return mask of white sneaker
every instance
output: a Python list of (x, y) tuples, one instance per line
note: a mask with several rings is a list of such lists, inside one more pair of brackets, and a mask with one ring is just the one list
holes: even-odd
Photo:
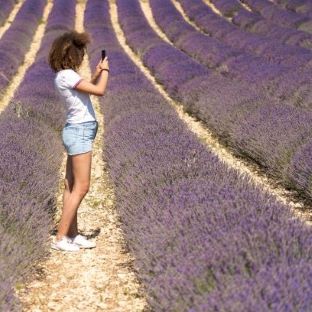
[(96, 247), (96, 246), (95, 242), (88, 240), (87, 239), (85, 236), (78, 234), (73, 238), (71, 238), (72, 243), (76, 244), (81, 248), (92, 248)]
[(80, 247), (76, 244), (73, 243), (69, 237), (65, 236), (63, 236), (61, 240), (56, 240), (56, 237), (55, 239), (51, 244), (51, 248), (58, 250), (67, 251), (79, 251), (80, 249)]

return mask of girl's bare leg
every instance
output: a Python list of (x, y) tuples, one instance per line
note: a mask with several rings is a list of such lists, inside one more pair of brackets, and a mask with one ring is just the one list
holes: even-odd
[(64, 202), (61, 219), (58, 226), (58, 232), (56, 236), (57, 240), (61, 239), (64, 235), (68, 235), (73, 234), (69, 231), (71, 230), (75, 232), (77, 229), (75, 228), (77, 223), (77, 210), (82, 200), (88, 192), (90, 184), (92, 151), (86, 153), (75, 155), (69, 156), (70, 160), (68, 160), (68, 175), (66, 168), (65, 189), (68, 188), (64, 192)]
[[(63, 196), (63, 207), (66, 206), (66, 202), (69, 198), (70, 193), (72, 192), (74, 180), (73, 177), (72, 166), (72, 162), (71, 155), (68, 155), (67, 157), (65, 181), (65, 186)], [(78, 233), (77, 215), (77, 211), (76, 211), (74, 219), (70, 226), (70, 228), (68, 232), (68, 237), (73, 237), (77, 235)]]

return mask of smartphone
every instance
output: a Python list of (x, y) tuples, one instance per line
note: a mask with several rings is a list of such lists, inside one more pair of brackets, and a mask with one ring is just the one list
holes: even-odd
[(106, 51), (104, 50), (101, 51), (102, 61), (103, 61), (106, 55)]

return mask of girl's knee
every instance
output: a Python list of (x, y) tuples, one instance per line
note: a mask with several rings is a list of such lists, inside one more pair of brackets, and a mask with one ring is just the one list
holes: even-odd
[(83, 184), (75, 185), (74, 187), (74, 191), (82, 196), (85, 196), (89, 191), (90, 184), (89, 184), (85, 183), (87, 184)]

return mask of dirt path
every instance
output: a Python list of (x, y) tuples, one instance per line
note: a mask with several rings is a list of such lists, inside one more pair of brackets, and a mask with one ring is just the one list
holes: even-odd
[[(218, 158), (232, 168), (239, 171), (240, 174), (248, 177), (251, 183), (260, 186), (263, 190), (272, 194), (281, 202), (289, 205), (293, 211), (295, 216), (304, 219), (308, 225), (312, 225), (312, 217), (311, 208), (304, 205), (304, 203), (296, 199), (291, 192), (287, 191), (282, 187), (278, 186), (276, 182), (268, 177), (254, 164), (243, 159), (238, 158), (232, 154), (224, 147), (207, 127), (204, 123), (198, 121), (188, 114), (183, 112), (182, 104), (172, 99), (167, 93), (162, 85), (158, 83), (150, 72), (148, 68), (146, 68), (136, 53), (127, 45), (124, 34), (118, 21), (118, 14), (115, 0), (110, 2), (111, 19), (114, 29), (120, 44), (131, 59), (140, 69), (153, 84), (155, 87), (173, 107), (176, 111), (181, 119), (194, 134), (196, 134), (200, 141), (206, 145), (208, 149), (218, 156)], [(141, 7), (150, 25), (161, 38), (168, 41), (168, 39), (157, 25), (151, 13), (151, 9), (146, 7), (150, 6), (148, 0), (142, 0)]]
[(245, 3), (244, 4), (241, 0), (237, 1), (241, 4), (240, 5), (244, 7), (247, 11), (252, 12), (251, 8)]
[(172, 3), (185, 20), (186, 21), (195, 29), (199, 32), (205, 35), (206, 35), (210, 36), (208, 34), (204, 32), (192, 21), (190, 19), (186, 14), (183, 9), (180, 3), (176, 0), (171, 0)]
[(145, 14), (148, 21), (152, 24), (153, 24), (153, 28), (154, 30), (161, 39), (170, 44), (173, 45), (172, 43), (166, 35), (156, 23), (153, 17), (151, 8), (149, 2), (149, 0), (140, 0), (139, 2), (141, 6), (141, 7)]
[[(0, 114), (10, 102), (13, 97), (15, 92), (22, 81), (24, 77), (26, 72), (31, 65), (34, 61), (41, 44), (46, 25), (47, 19), (51, 10), (53, 5), (52, 0), (48, 0), (43, 12), (42, 23), (40, 23), (34, 35), (33, 40), (27, 53), (25, 54), (24, 61), (20, 67), (19, 67), (17, 72), (11, 80), (8, 86), (4, 91), (5, 92), (0, 92)], [(10, 22), (10, 18), (9, 18), (6, 24)]]
[[(99, 124), (98, 132), (94, 143), (90, 190), (78, 209), (78, 219), (79, 231), (83, 234), (94, 238), (97, 243), (97, 247), (93, 249), (83, 249), (76, 253), (69, 253), (57, 251), (52, 249), (50, 258), (39, 266), (37, 275), (35, 280), (17, 292), (24, 307), (23, 311), (84, 311), (89, 312), (93, 311), (128, 312), (144, 311), (146, 304), (143, 291), (132, 268), (133, 257), (125, 250), (125, 242), (116, 211), (114, 205), (114, 192), (107, 173), (106, 166), (102, 159), (104, 123), (103, 125), (103, 116), (100, 111), (99, 102), (96, 97), (91, 97)], [(59, 221), (62, 204), (63, 184), (65, 169), (66, 154), (64, 152), (64, 159), (60, 174), (60, 183), (57, 201), (59, 209), (55, 219), (56, 224)], [(78, 1), (76, 12), (76, 30), (83, 31), (83, 15), (85, 8), (84, 1)], [(79, 73), (84, 77), (91, 78), (87, 56)]]
[(0, 39), (11, 25), (11, 24), (15, 18), (16, 15), (20, 9), (24, 1), (19, 1), (21, 2), (16, 3), (13, 9), (10, 13), (7, 19), (4, 24), (0, 27)]
[(203, 0), (203, 1), (214, 13), (227, 20), (230, 22), (231, 22), (232, 18), (224, 16), (223, 15), (221, 11), (209, 0)]

